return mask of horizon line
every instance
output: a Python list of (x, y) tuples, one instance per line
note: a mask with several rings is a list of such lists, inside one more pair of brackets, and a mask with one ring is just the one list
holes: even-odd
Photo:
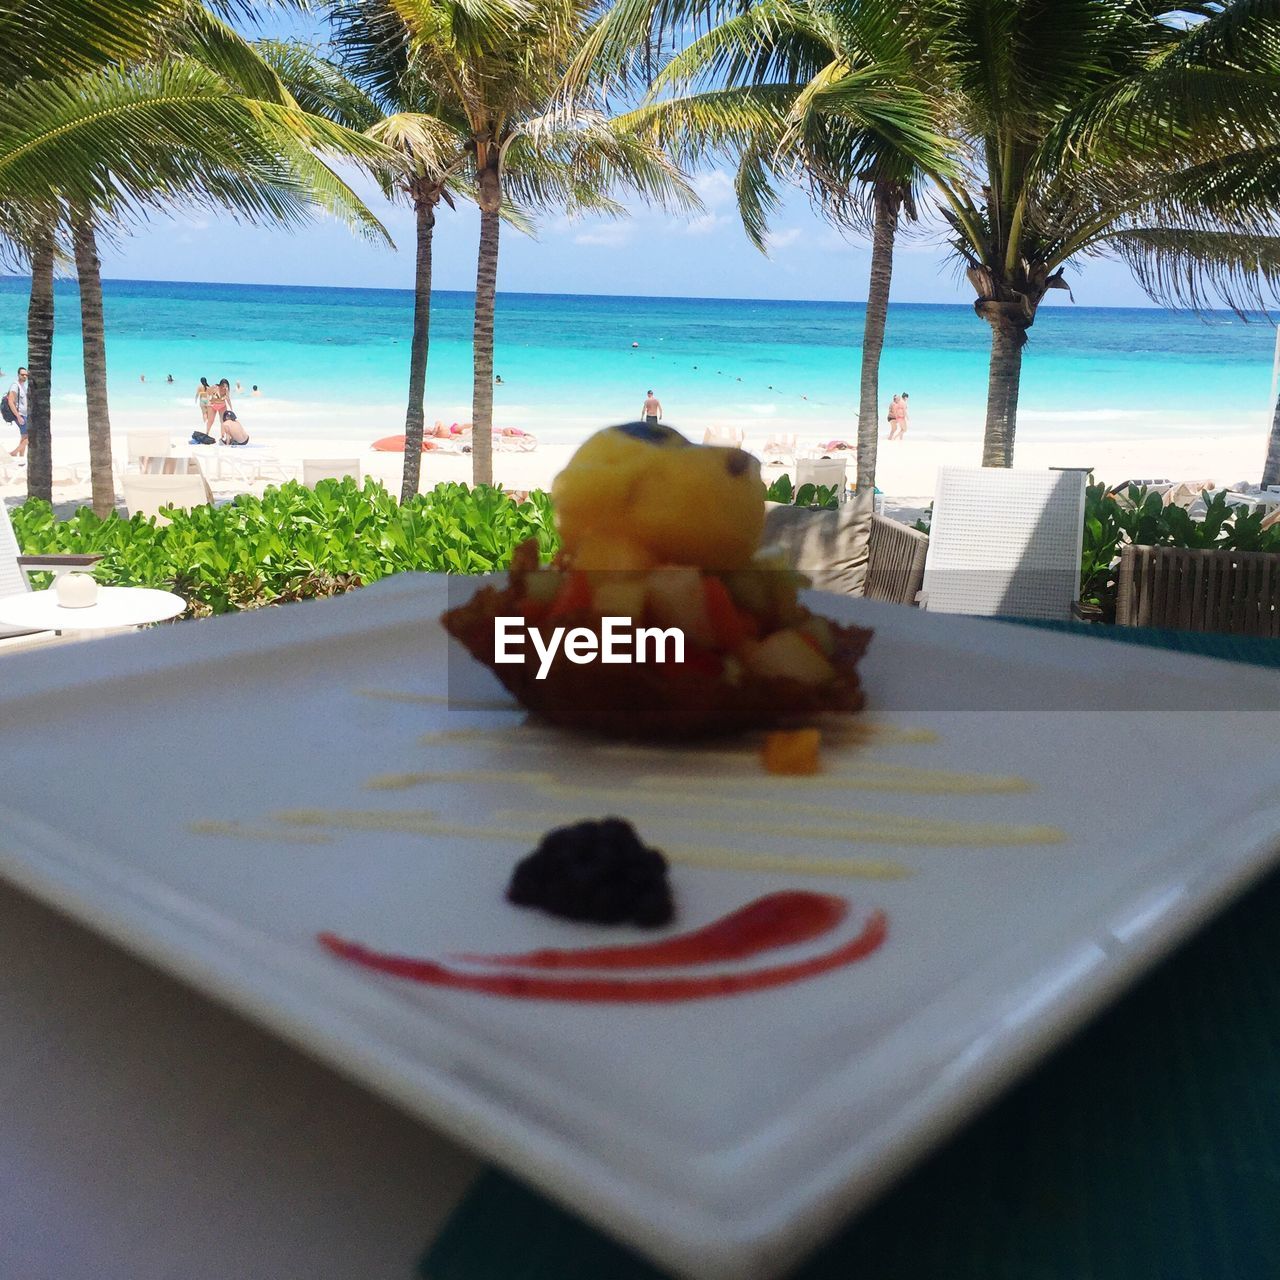
[[(507, 289), (498, 291), (498, 296), (574, 298), (626, 301), (757, 303), (825, 307), (865, 307), (866, 299), (842, 299), (780, 298), (749, 296), (585, 293), (544, 290)], [(139, 278), (105, 275), (101, 277), (103, 285), (170, 285), (214, 289), (222, 288), (279, 289), (365, 293), (393, 293), (414, 296), (414, 288), (384, 285), (312, 284), (252, 281), (214, 281)], [(1201, 308), (1164, 306), (1153, 301), (1124, 305), (1080, 304), (1054, 300), (1048, 311), (1123, 311), (1156, 312), (1174, 316), (1237, 316), (1247, 324), (1259, 321), (1274, 323), (1268, 309), (1260, 308), (1242, 312), (1230, 307)], [(974, 303), (968, 300), (951, 302), (899, 300), (889, 303), (891, 307), (921, 307), (972, 310)], [(30, 282), (31, 276), (0, 273), (0, 289), (12, 282)], [(432, 295), (474, 296), (474, 290), (433, 288)], [(55, 275), (54, 285), (79, 287), (73, 275)]]
[[(865, 307), (866, 299), (827, 299), (710, 295), (627, 294), (572, 292), (549, 290), (503, 289), (498, 296), (615, 299), (619, 301), (721, 302), (783, 304), (828, 307)], [(356, 293), (395, 293), (413, 296), (414, 288), (383, 285), (316, 284), (228, 280), (213, 282), (205, 280), (151, 279), (103, 274), (102, 285), (168, 285), (215, 289), (219, 288), (282, 289), (325, 291), (339, 290)], [(1236, 314), (1230, 308), (1196, 309), (1166, 307), (1149, 302), (1117, 306), (1056, 303), (1050, 309), (1153, 311), (1177, 315), (1199, 315)], [(900, 300), (889, 305), (900, 306), (972, 309), (972, 301), (945, 302)], [(474, 296), (474, 290), (434, 288), (433, 295)], [(30, 276), (3, 273), (0, 277), (0, 288), (12, 282), (29, 282)], [(55, 286), (77, 286), (74, 276), (55, 277)], [(1260, 310), (1256, 314), (1264, 317), (1267, 312)]]

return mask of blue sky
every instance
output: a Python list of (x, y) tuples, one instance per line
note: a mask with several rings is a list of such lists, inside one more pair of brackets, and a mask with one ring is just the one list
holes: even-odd
[[(508, 229), (503, 240), (498, 288), (528, 292), (864, 300), (869, 256), (864, 240), (846, 240), (815, 215), (799, 192), (777, 214), (768, 258), (747, 242), (734, 210), (729, 175), (711, 170), (696, 177), (706, 212), (692, 218), (670, 216), (641, 207), (622, 220), (544, 218), (535, 240)], [(413, 267), (413, 220), (405, 209), (387, 204), (370, 183), (356, 184), (393, 237), (397, 250), (366, 245), (332, 222), (321, 221), (294, 232), (239, 225), (227, 218), (196, 212), (159, 217), (113, 248), (103, 245), (104, 275), (123, 278), (411, 288)], [(906, 302), (971, 302), (972, 296), (936, 232), (903, 238), (895, 260), (892, 298)], [(473, 208), (441, 209), (437, 225), (434, 282), (440, 289), (473, 289), (478, 220)], [(1148, 303), (1121, 264), (1098, 260), (1069, 276), (1075, 300), (1083, 306), (1136, 306)], [(306, 16), (275, 16), (268, 34), (312, 38), (322, 29)], [(1065, 293), (1053, 293), (1047, 304), (1071, 305)]]

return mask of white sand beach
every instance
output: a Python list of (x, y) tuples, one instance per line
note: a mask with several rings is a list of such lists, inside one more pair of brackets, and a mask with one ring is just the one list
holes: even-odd
[[(1267, 427), (1261, 422), (1225, 432), (1207, 422), (1201, 430), (1157, 437), (1126, 428), (1125, 420), (1096, 419), (1082, 413), (1080, 421), (1032, 422), (1020, 431), (1015, 465), (1030, 468), (1087, 466), (1109, 484), (1133, 477), (1213, 482), (1220, 487), (1259, 479)], [(299, 407), (287, 401), (263, 399), (243, 410), (253, 441), (248, 449), (196, 448), (216, 498), (224, 499), (300, 473), (304, 459), (358, 459), (361, 474), (379, 477), (393, 492), (399, 490), (402, 455), (372, 450), (372, 439), (404, 430), (388, 407), (357, 434), (349, 428), (309, 430), (299, 424)], [(888, 509), (906, 512), (925, 506), (932, 498), (937, 467), (944, 465), (977, 465), (980, 459), (981, 423), (955, 420), (914, 424), (906, 440), (889, 442), (882, 434), (876, 475)], [(89, 500), (88, 445), (83, 408), (58, 405), (54, 424), (55, 502), (63, 512)], [(548, 487), (576, 445), (543, 437), (532, 452), (494, 452), (494, 478), (509, 491)], [(175, 448), (185, 449), (191, 427), (186, 415), (164, 411), (132, 415), (113, 429), (117, 458), (125, 457), (127, 429), (166, 429)], [(471, 482), (472, 461), (466, 453), (432, 451), (422, 456), (421, 487), (425, 490), (442, 481)], [(851, 423), (832, 420), (798, 434), (797, 453), (812, 456), (828, 441), (851, 438)], [(26, 496), (26, 476), (6, 454), (0, 454), (0, 495), (11, 503)], [(745, 447), (759, 453), (778, 423), (747, 424)], [(680, 424), (695, 440), (712, 421), (682, 420)], [(245, 478), (245, 463), (260, 464), (264, 478), (255, 482)], [(774, 464), (765, 466), (766, 480), (795, 468)], [(613, 420), (605, 409), (593, 418), (602, 424)], [(241, 467), (218, 466), (218, 454)], [(531, 422), (535, 437), (541, 423)]]

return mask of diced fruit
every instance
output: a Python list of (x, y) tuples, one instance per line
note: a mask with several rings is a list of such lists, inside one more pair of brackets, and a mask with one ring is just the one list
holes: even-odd
[(710, 576), (703, 579), (704, 602), (709, 621), (717, 644), (721, 649), (733, 651), (747, 639), (752, 638), (759, 630), (754, 618), (747, 614), (735, 604), (725, 584), (718, 577)]
[(677, 627), (684, 631), (687, 644), (710, 648), (715, 644), (715, 635), (707, 611), (701, 575), (697, 569), (689, 567), (665, 567), (653, 571), (646, 576), (645, 591), (650, 615), (654, 622), (664, 627)]
[(738, 605), (757, 617), (765, 615), (771, 606), (772, 592), (765, 572), (757, 569), (745, 569), (726, 574), (723, 580), (730, 594)]
[(646, 594), (645, 582), (639, 577), (614, 575), (595, 583), (594, 590), (595, 609), (603, 617), (623, 617), (638, 621), (644, 613)]
[(586, 612), (592, 608), (592, 593), (589, 579), (584, 572), (573, 572), (568, 574), (547, 615), (549, 619)]
[(749, 669), (758, 676), (789, 679), (805, 685), (820, 685), (833, 678), (834, 671), (830, 663), (796, 630), (786, 629), (774, 633), (745, 651), (744, 657)]
[(811, 615), (796, 628), (804, 635), (812, 640), (823, 655), (829, 657), (835, 652), (835, 638), (831, 625), (826, 618), (816, 615)]
[(820, 730), (816, 729), (803, 729), (790, 731), (775, 731), (766, 735), (762, 748), (762, 759), (765, 770), (771, 774), (800, 775), (814, 774), (819, 771)]

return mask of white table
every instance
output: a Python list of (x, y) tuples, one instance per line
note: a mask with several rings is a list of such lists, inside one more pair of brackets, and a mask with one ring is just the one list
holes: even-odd
[(55, 589), (0, 597), (0, 626), (64, 632), (97, 632), (133, 628), (175, 617), (186, 609), (187, 603), (182, 597), (159, 589), (115, 587), (99, 587), (98, 603), (84, 608), (68, 608), (60, 605)]
[(473, 1155), (276, 1039), (17, 891), (0, 883), (0, 1099), (0, 1277), (26, 1280), (413, 1280), (417, 1262), (481, 1169)]

